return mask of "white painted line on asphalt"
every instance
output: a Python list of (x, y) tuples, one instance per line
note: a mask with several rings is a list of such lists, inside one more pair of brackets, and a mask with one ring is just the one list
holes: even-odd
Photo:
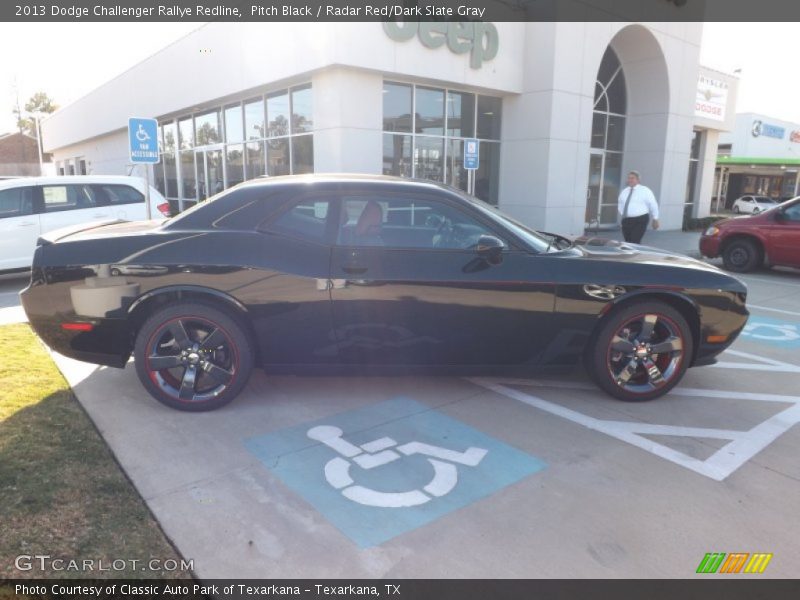
[(800, 287), (800, 283), (780, 281), (771, 279), (752, 276), (744, 276), (745, 281), (752, 280), (764, 283), (787, 286), (792, 287)]
[(800, 373), (800, 366), (795, 365), (769, 358), (740, 351), (728, 349), (725, 354), (746, 358), (750, 360), (759, 361), (754, 363), (738, 362), (718, 362), (711, 366), (718, 368), (739, 369), (762, 371), (792, 373)]
[(753, 309), (767, 311), (796, 316), (800, 316), (800, 312), (786, 310), (756, 305), (748, 304), (748, 309)]
[[(800, 397), (769, 394), (755, 394), (716, 390), (688, 389), (677, 389), (670, 392), (677, 395), (723, 398), (734, 400), (776, 401), (791, 404), (788, 408), (776, 414), (748, 431), (708, 428), (700, 428), (598, 419), (530, 394), (506, 386), (509, 385), (536, 385), (540, 383), (532, 380), (489, 378), (468, 378), (472, 383), (551, 414), (567, 419), (592, 430), (600, 432), (635, 446), (674, 463), (717, 481), (722, 481), (788, 430), (800, 421)], [(707, 459), (701, 460), (649, 439), (643, 435), (661, 435), (685, 437), (697, 437), (732, 440)], [(563, 383), (560, 387), (583, 389), (587, 386)]]

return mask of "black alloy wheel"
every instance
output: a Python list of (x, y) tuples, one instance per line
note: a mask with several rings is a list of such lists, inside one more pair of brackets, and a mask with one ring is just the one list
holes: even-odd
[(681, 380), (692, 358), (693, 342), (691, 332), (685, 318), (676, 310), (664, 303), (655, 301), (635, 303), (611, 313), (597, 335), (594, 345), (589, 351), (587, 365), (590, 375), (601, 388), (615, 398), (626, 401), (642, 401), (654, 399), (666, 394)]
[(205, 411), (220, 408), (234, 399), (245, 385), (252, 369), (253, 362), (251, 345), (245, 329), (235, 318), (213, 307), (202, 304), (186, 303), (168, 307), (151, 316), (138, 332), (134, 353), (137, 375), (144, 386), (155, 399), (172, 408), (188, 411)]

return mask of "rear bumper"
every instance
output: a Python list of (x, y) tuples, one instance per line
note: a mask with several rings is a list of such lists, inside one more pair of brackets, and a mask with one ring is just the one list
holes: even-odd
[[(131, 333), (127, 320), (106, 318), (100, 319), (77, 317), (71, 312), (52, 310), (45, 285), (27, 287), (20, 295), (21, 302), (33, 330), (52, 350), (70, 358), (91, 363), (115, 367), (124, 367), (130, 355), (131, 349)], [(91, 323), (92, 331), (63, 330), (62, 325), (68, 322)]]

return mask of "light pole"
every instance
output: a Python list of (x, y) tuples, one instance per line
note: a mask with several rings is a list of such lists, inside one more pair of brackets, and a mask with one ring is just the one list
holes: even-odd
[(36, 134), (38, 155), (40, 171), (40, 176), (44, 174), (43, 171), (43, 157), (41, 137), (40, 122), (40, 113), (32, 113), (32, 116), (35, 122), (36, 128)]

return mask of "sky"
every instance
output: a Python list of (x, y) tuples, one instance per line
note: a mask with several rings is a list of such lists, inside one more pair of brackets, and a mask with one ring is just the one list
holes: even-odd
[[(72, 102), (166, 46), (203, 25), (201, 23), (0, 23), (0, 133), (15, 130), (15, 123), (12, 111), (18, 93), (21, 107), (36, 91), (45, 91), (61, 106)], [(800, 79), (794, 74), (792, 64), (797, 27), (795, 23), (706, 23), (704, 29), (700, 64), (730, 73), (741, 68), (737, 112), (759, 112), (775, 118), (800, 123)]]

